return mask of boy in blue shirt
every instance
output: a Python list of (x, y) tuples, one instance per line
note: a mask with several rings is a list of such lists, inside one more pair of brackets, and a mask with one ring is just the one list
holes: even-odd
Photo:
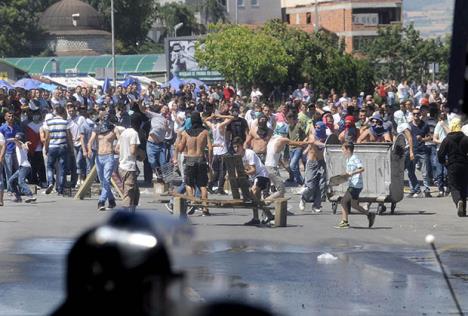
[(362, 174), (365, 170), (359, 158), (354, 153), (354, 144), (351, 142), (345, 142), (342, 147), (342, 150), (346, 158), (346, 173), (349, 178), (348, 183), (349, 187), (341, 201), (342, 209), (342, 219), (336, 228), (349, 228), (348, 215), (351, 207), (366, 215), (369, 222), (369, 229), (373, 226), (375, 220), (376, 214), (369, 211), (359, 205), (359, 196), (363, 188), (363, 181)]

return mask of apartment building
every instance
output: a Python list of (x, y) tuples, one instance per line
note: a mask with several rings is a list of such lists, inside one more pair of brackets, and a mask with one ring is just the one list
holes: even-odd
[(282, 0), (282, 6), (285, 11), (285, 20), (288, 24), (296, 26), (306, 31), (311, 32), (318, 28), (323, 28), (335, 33), (340, 37), (345, 39), (346, 47), (346, 51), (350, 53), (357, 52), (365, 50), (366, 43), (372, 40), (377, 34), (378, 27), (402, 22), (402, 0)]

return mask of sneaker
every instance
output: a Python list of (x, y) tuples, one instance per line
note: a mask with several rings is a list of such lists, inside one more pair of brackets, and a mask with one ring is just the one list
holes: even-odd
[(173, 214), (173, 207), (171, 203), (166, 203), (165, 206), (169, 213), (172, 214)]
[(111, 209), (115, 208), (116, 206), (116, 201), (114, 200), (112, 200), (108, 202), (108, 208)]
[(464, 204), (463, 201), (459, 201), (457, 204), (457, 209), (458, 213), (457, 211), (459, 217), (464, 217), (466, 216), (466, 212), (464, 208)]
[(424, 197), (429, 198), (433, 197), (432, 196), (430, 192), (429, 191), (425, 191), (424, 193)]
[(275, 217), (273, 216), (275, 215), (270, 215), (272, 216), (266, 216), (264, 220), (261, 221), (261, 224), (266, 225), (270, 223), (272, 221), (274, 222)]
[(105, 203), (106, 202), (98, 202), (98, 208), (97, 206), (98, 211), (104, 211), (106, 210)]
[(34, 202), (38, 199), (35, 198), (37, 197), (31, 196), (29, 198), (28, 196), (25, 200), (25, 203), (29, 203)]
[(223, 195), (227, 195), (227, 193), (223, 190), (218, 189), (218, 190), (215, 191), (216, 194)]
[(192, 207), (189, 207), (187, 214), (189, 215), (193, 215), (197, 210), (198, 209), (194, 206), (190, 206)]
[(212, 188), (208, 187), (207, 188), (207, 192), (210, 194), (216, 194), (216, 193)]
[(299, 209), (300, 211), (304, 211), (305, 209), (305, 203), (303, 199), (301, 199), (299, 205)]
[(53, 183), (52, 185), (51, 183), (47, 188), (45, 192), (45, 194), (50, 194), (52, 191), (54, 187)]
[(260, 221), (257, 219), (252, 219), (248, 222), (244, 223), (245, 226), (258, 226), (260, 225)]
[(376, 216), (376, 213), (369, 213), (367, 216), (369, 222), (368, 227), (371, 228), (374, 224)]
[(443, 191), (439, 191), (438, 195), (436, 196), (440, 198), (440, 197), (444, 197), (445, 196), (445, 192)]
[(14, 198), (12, 201), (16, 203), (21, 203), (22, 201), (21, 197), (16, 197), (18, 198)]
[(203, 210), (202, 212), (202, 216), (205, 216), (203, 217), (207, 216), (211, 216), (211, 213), (207, 210)]
[(422, 192), (414, 192), (412, 193), (411, 193), (406, 197), (411, 198), (419, 198), (421, 193)]
[(312, 210), (316, 213), (321, 213), (321, 208), (313, 208)]
[(342, 220), (336, 227), (335, 225), (335, 228), (346, 229), (350, 227), (349, 223), (346, 221)]

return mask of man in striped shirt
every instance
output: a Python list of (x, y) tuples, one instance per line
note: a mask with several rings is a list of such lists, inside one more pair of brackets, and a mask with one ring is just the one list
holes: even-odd
[[(59, 179), (57, 179), (56, 188), (58, 194), (63, 194), (64, 186), (66, 178), (66, 170), (67, 156), (70, 152), (71, 155), (75, 153), (69, 151), (72, 151), (73, 147), (72, 139), (67, 119), (67, 113), (64, 107), (59, 106), (55, 110), (55, 115), (50, 119), (46, 121), (46, 133), (45, 152), (47, 156), (47, 176), (48, 186), (46, 190), (46, 194), (50, 194), (54, 186), (54, 171), (58, 171)], [(55, 170), (55, 166), (58, 161), (58, 170)]]

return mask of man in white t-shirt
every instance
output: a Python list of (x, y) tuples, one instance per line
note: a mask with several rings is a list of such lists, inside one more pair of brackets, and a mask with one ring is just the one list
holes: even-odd
[(119, 174), (122, 180), (124, 198), (123, 196), (124, 207), (134, 211), (139, 201), (140, 194), (137, 181), (138, 171), (136, 162), (137, 158), (138, 146), (140, 142), (137, 131), (140, 127), (141, 119), (139, 114), (133, 114), (130, 121), (131, 127), (124, 130), (119, 138), (116, 151), (119, 151)]
[[(270, 182), (268, 173), (264, 165), (254, 151), (249, 149), (244, 149), (243, 140), (239, 137), (235, 137), (232, 144), (235, 154), (242, 156), (245, 172), (253, 183), (252, 187), (250, 189), (252, 197), (257, 203), (261, 198), (261, 192), (269, 187)], [(258, 226), (260, 223), (258, 212), (258, 208), (253, 207), (253, 218), (248, 222), (243, 225), (248, 226)], [(263, 224), (268, 224), (274, 217), (269, 210), (264, 209), (265, 221), (264, 219)]]

